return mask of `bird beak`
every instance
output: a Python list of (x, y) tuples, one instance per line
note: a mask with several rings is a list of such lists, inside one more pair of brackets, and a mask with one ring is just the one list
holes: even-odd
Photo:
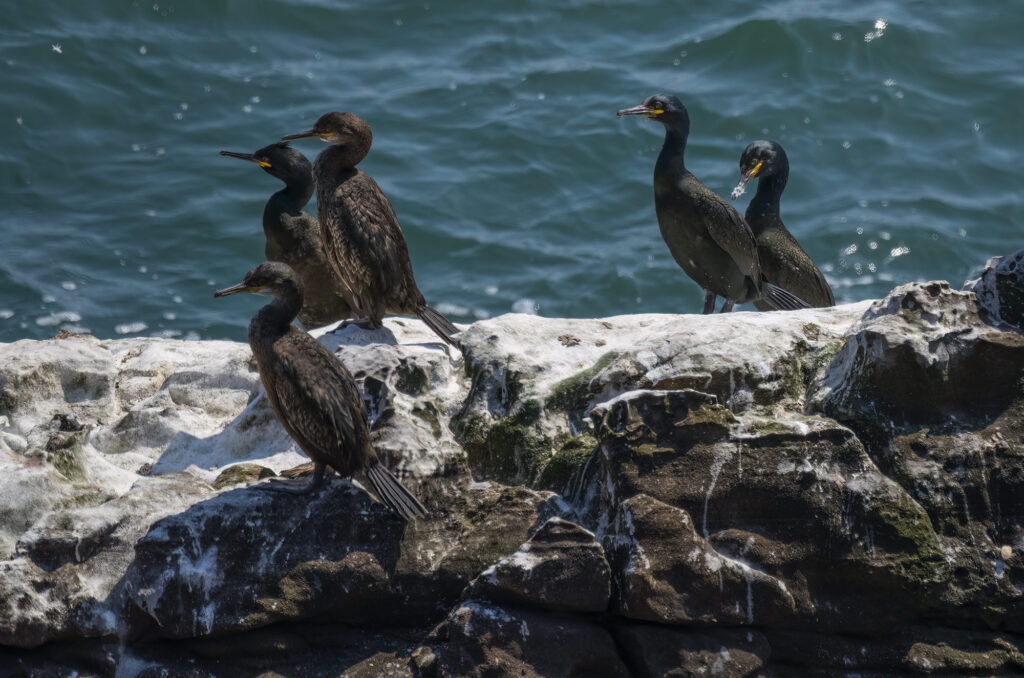
[(220, 151), (220, 155), (227, 157), (231, 157), (255, 163), (264, 168), (270, 168), (271, 164), (265, 161), (259, 160), (252, 153), (242, 153), (224, 150)]
[(289, 141), (293, 140), (309, 138), (314, 137), (321, 137), (322, 135), (314, 129), (309, 129), (309, 130), (295, 134), (286, 135), (282, 137), (282, 141)]
[(641, 104), (641, 105), (626, 109), (619, 110), (616, 116), (642, 115), (649, 118), (653, 118), (661, 115), (665, 112), (663, 109), (655, 109)]
[(214, 297), (218, 298), (240, 293), (255, 293), (263, 289), (263, 287), (247, 285), (243, 282), (230, 287), (219, 290), (214, 293)]
[(755, 166), (744, 175), (743, 175), (731, 194), (731, 199), (735, 200), (745, 192), (747, 182), (751, 179), (757, 177), (763, 165), (763, 162), (758, 162)]

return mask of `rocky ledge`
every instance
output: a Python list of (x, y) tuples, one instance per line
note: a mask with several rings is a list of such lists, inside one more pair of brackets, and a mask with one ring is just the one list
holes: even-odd
[(378, 451), (430, 510), (430, 518), (405, 525), (347, 479), (335, 478), (308, 498), (262, 492), (256, 483), (305, 462), (268, 407), (246, 344), (145, 339), (102, 340), (78, 334), (0, 345), (0, 675), (232, 676), (260, 674), (350, 676), (848, 676), (1020, 674), (1024, 666), (1024, 357), (1023, 252), (994, 261), (960, 292), (941, 282), (904, 285), (880, 301), (798, 312), (707, 316), (634, 315), (587, 321), (508, 315), (473, 324), (463, 333), (463, 353), (450, 352), (416, 321), (396, 318), (372, 334), (353, 327), (320, 336), (362, 383)]

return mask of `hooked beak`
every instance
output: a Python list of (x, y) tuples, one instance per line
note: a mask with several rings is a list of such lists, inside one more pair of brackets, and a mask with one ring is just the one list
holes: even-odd
[(743, 175), (731, 194), (731, 199), (735, 200), (745, 192), (747, 182), (751, 179), (757, 177), (763, 165), (763, 162), (758, 162), (753, 168)]
[(654, 118), (664, 113), (663, 109), (652, 108), (642, 104), (631, 108), (619, 110), (616, 116), (642, 115), (649, 118)]
[(230, 287), (218, 290), (214, 293), (214, 297), (218, 298), (240, 293), (255, 293), (264, 288), (261, 287), (247, 285), (243, 282)]
[(282, 141), (288, 141), (316, 137), (321, 137), (322, 135), (314, 129), (311, 129), (295, 134), (286, 135), (282, 137)]
[(224, 150), (220, 151), (220, 155), (227, 157), (231, 157), (252, 162), (259, 165), (260, 167), (267, 168), (271, 167), (271, 163), (257, 159), (254, 154), (248, 153), (242, 153)]

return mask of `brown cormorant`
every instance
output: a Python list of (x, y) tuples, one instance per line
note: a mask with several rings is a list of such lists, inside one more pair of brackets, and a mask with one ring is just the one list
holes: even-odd
[(345, 478), (361, 473), (382, 502), (405, 519), (426, 516), (426, 509), (379, 461), (372, 447), (364, 402), (353, 378), (336, 356), (318, 341), (291, 323), (304, 302), (302, 284), (292, 269), (282, 262), (264, 262), (248, 272), (241, 283), (215, 292), (215, 298), (243, 292), (272, 296), (273, 300), (256, 313), (249, 325), (249, 340), (262, 382), (274, 411), (286, 430), (314, 463), (313, 479), (306, 487), (294, 488), (280, 484), (260, 487), (295, 493), (305, 493), (321, 485), (328, 465)]
[(666, 131), (665, 140), (655, 166), (654, 175), (655, 206), (661, 234), (678, 264), (705, 292), (704, 313), (713, 313), (717, 294), (726, 298), (721, 312), (729, 312), (735, 304), (763, 298), (775, 308), (784, 309), (806, 308), (806, 304), (789, 292), (763, 280), (758, 259), (755, 240), (750, 228), (734, 208), (698, 180), (685, 166), (684, 155), (690, 127), (688, 112), (679, 99), (671, 95), (659, 94), (647, 98), (640, 106), (618, 111), (619, 116), (642, 115), (663, 124)]
[(284, 141), (313, 137), (318, 137), (332, 145), (320, 153), (314, 165), (318, 211), (327, 258), (348, 288), (348, 299), (359, 315), (368, 320), (372, 327), (379, 327), (385, 314), (416, 315), (447, 343), (456, 345), (451, 336), (460, 331), (445, 317), (427, 305), (415, 281), (406, 242), (391, 204), (376, 182), (356, 166), (368, 153), (372, 142), (372, 133), (368, 124), (353, 113), (333, 112), (321, 116), (310, 130), (282, 137)]
[[(834, 295), (823, 275), (782, 222), (779, 209), (780, 198), (788, 180), (789, 161), (781, 145), (774, 141), (758, 140), (748, 145), (743, 152), (740, 161), (741, 179), (731, 194), (734, 200), (743, 193), (746, 183), (753, 178), (758, 178), (757, 192), (746, 210), (745, 218), (755, 235), (762, 274), (766, 280), (794, 293), (813, 307), (835, 306)], [(763, 301), (755, 301), (755, 306), (762, 311), (771, 309)]]
[(345, 288), (325, 258), (319, 225), (316, 218), (302, 210), (313, 195), (314, 183), (311, 163), (303, 154), (284, 143), (274, 143), (251, 153), (244, 153), (222, 150), (221, 155), (245, 160), (256, 164), (269, 174), (285, 182), (285, 188), (273, 194), (267, 202), (263, 214), (263, 227), (266, 239), (265, 254), (267, 260), (287, 263), (299, 276), (305, 290), (304, 303), (297, 317), (306, 328), (316, 328), (351, 317), (352, 311), (345, 297)]

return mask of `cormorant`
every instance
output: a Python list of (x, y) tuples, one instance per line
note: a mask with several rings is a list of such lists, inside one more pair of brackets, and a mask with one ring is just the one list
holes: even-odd
[(274, 143), (251, 153), (244, 153), (222, 150), (221, 155), (245, 160), (256, 164), (269, 174), (285, 182), (285, 188), (273, 194), (266, 204), (263, 214), (263, 227), (266, 239), (265, 256), (267, 260), (285, 262), (298, 274), (305, 290), (304, 303), (297, 317), (306, 328), (311, 329), (352, 317), (352, 310), (345, 298), (345, 289), (324, 256), (319, 224), (316, 218), (302, 210), (313, 195), (314, 183), (311, 164), (303, 154), (284, 143)]
[(215, 292), (215, 298), (243, 292), (272, 296), (273, 300), (256, 313), (249, 325), (249, 340), (267, 396), (282, 425), (314, 463), (313, 479), (307, 486), (299, 488), (275, 485), (261, 487), (295, 493), (305, 493), (321, 485), (328, 465), (346, 478), (361, 472), (380, 500), (394, 512), (406, 519), (426, 516), (426, 509), (379, 461), (371, 445), (365, 406), (359, 390), (351, 375), (331, 351), (292, 323), (303, 302), (302, 284), (292, 269), (282, 262), (264, 262), (249, 271), (241, 283)]
[[(790, 291), (814, 307), (835, 306), (834, 295), (823, 275), (782, 222), (779, 210), (780, 198), (788, 180), (789, 161), (781, 145), (774, 141), (758, 140), (748, 145), (743, 152), (740, 161), (741, 179), (731, 194), (734, 200), (743, 193), (747, 182), (754, 177), (758, 179), (757, 191), (747, 208), (745, 218), (755, 235), (762, 274), (766, 280)], [(755, 306), (762, 311), (771, 309), (763, 301), (755, 301)]]
[(406, 242), (390, 202), (376, 182), (356, 166), (368, 153), (372, 142), (372, 133), (368, 124), (354, 113), (333, 112), (321, 116), (309, 131), (283, 136), (283, 141), (313, 137), (318, 137), (332, 145), (319, 154), (314, 164), (318, 211), (327, 258), (347, 286), (349, 302), (363, 318), (368, 319), (372, 327), (379, 327), (385, 314), (416, 315), (447, 343), (456, 346), (452, 336), (460, 331), (448, 319), (427, 305), (415, 281)]
[(705, 292), (704, 314), (714, 312), (716, 294), (726, 297), (721, 312), (729, 312), (734, 304), (763, 299), (778, 309), (795, 309), (807, 307), (805, 303), (787, 291), (764, 281), (760, 269), (754, 236), (750, 228), (734, 208), (704, 185), (685, 167), (684, 154), (690, 127), (689, 113), (677, 97), (658, 93), (646, 99), (641, 105), (618, 111), (619, 116), (642, 115), (663, 124), (667, 133), (654, 170), (655, 206), (661, 234), (678, 264)]

